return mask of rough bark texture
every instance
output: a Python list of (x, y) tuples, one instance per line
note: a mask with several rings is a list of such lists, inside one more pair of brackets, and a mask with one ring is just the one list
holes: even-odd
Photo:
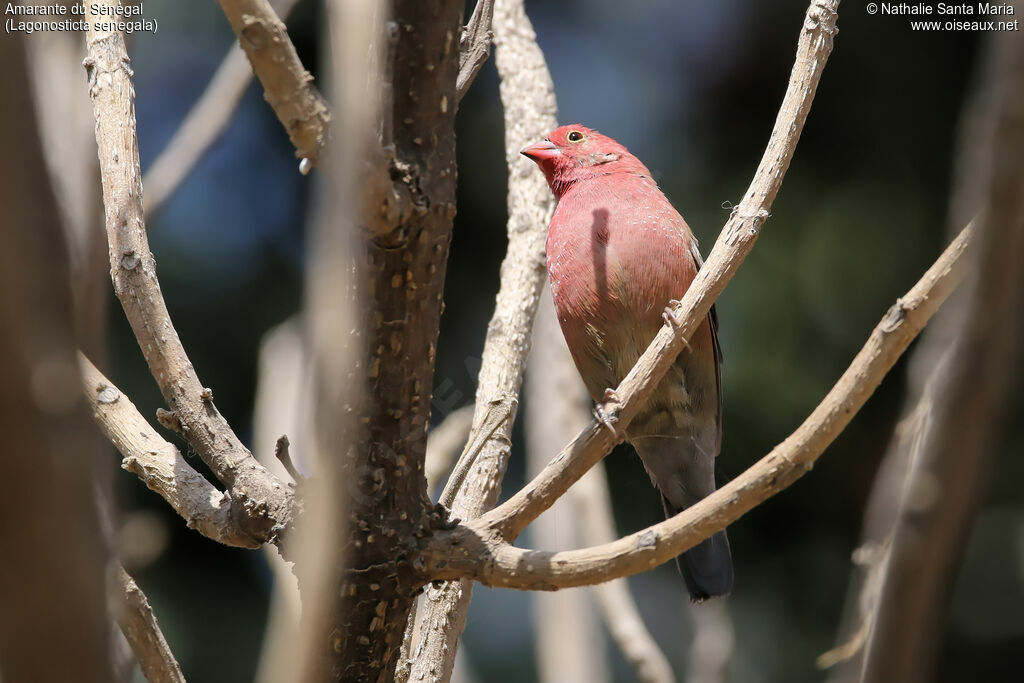
[[(291, 522), (292, 500), (291, 491), (254, 459), (214, 406), (212, 390), (202, 386), (172, 325), (156, 275), (156, 265), (146, 237), (138, 147), (135, 129), (134, 92), (131, 80), (132, 75), (122, 33), (90, 30), (87, 36), (88, 54), (85, 64), (96, 123), (96, 135), (101, 172), (111, 271), (114, 288), (160, 390), (190, 443), (229, 491), (240, 529), (258, 543), (276, 540)], [(118, 2), (106, 1), (107, 6), (116, 7)]]
[(474, 10), (470, 19), (462, 34), (460, 41), (460, 68), (456, 85), (456, 92), (457, 102), (461, 100), (472, 84), (489, 55), (493, 33), (491, 29), (494, 5), (494, 0), (477, 0)]
[(122, 600), (116, 609), (116, 619), (135, 656), (148, 683), (185, 683), (185, 679), (161, 631), (147, 598), (132, 577), (128, 575), (122, 567), (117, 567), (117, 581)]
[[(505, 401), (518, 396), (530, 342), (531, 327), (545, 279), (544, 240), (554, 203), (542, 176), (518, 150), (556, 127), (556, 103), (552, 81), (521, 0), (495, 0), (493, 24), (497, 49), (496, 57), (505, 122), (505, 153), (509, 170), (508, 221), (509, 247), (501, 268), (499, 292), (485, 342), (475, 404), (474, 429), (469, 440), (485, 425), (492, 401)], [(457, 582), (427, 589), (422, 640), (414, 649), (416, 656), (410, 680), (446, 680), (452, 671), (458, 640), (464, 630), (472, 582)], [(453, 516), (463, 519), (475, 518), (495, 504), (508, 460), (515, 405), (510, 416), (484, 441), (451, 507)]]
[(1019, 150), (1024, 149), (1024, 42), (1009, 32), (997, 38), (992, 119), (986, 131), (963, 145), (986, 150), (977, 164), (971, 166), (964, 181), (985, 183), (978, 220), (978, 241), (959, 334), (936, 377), (931, 418), (921, 440), (920, 455), (912, 464), (893, 533), (890, 555), (884, 570), (877, 612), (864, 658), (861, 681), (897, 680), (911, 682), (934, 680), (934, 654), (949, 590), (974, 518), (991, 461), (996, 428), (1006, 408), (1005, 395), (1020, 363), (1024, 298), (1024, 167)]
[(5, 444), (0, 454), (4, 475), (0, 514), (5, 521), (0, 579), (0, 673), (5, 681), (77, 681), (103, 683), (114, 680), (106, 605), (105, 567), (110, 551), (101, 531), (97, 504), (98, 462), (93, 456), (99, 436), (88, 417), (78, 384), (68, 262), (56, 202), (46, 168), (33, 109), (22, 35), (9, 35), (0, 40), (0, 89), (8, 98), (0, 109), (0, 140), (5, 153), (0, 169), (0, 200), (4, 209), (3, 243), (0, 253), (0, 429)]
[[(337, 680), (388, 680), (392, 677), (414, 592), (422, 585), (419, 569), (413, 563), (424, 538), (444, 523), (425, 494), (424, 459), (442, 294), (455, 205), (456, 171), (454, 129), (455, 80), (459, 67), (459, 37), (462, 3), (455, 0), (428, 3), (417, 0), (397, 0), (387, 30), (390, 44), (383, 71), (391, 76), (391, 96), (384, 104), (383, 119), (394, 123), (384, 134), (391, 186), (368, 199), (378, 209), (364, 229), (366, 255), (356, 285), (359, 297), (369, 307), (359, 328), (366, 355), (362, 367), (368, 382), (355, 445), (344, 457), (341, 470), (348, 497), (346, 564), (332, 645), (334, 652), (330, 675)], [(397, 217), (389, 225), (381, 216)], [(401, 206), (390, 203), (398, 196)]]
[(80, 356), (83, 388), (91, 406), (94, 418), (103, 433), (123, 456), (122, 468), (137, 475), (149, 488), (162, 496), (189, 526), (208, 538), (230, 546), (252, 548), (261, 545), (238, 530), (235, 524), (231, 497), (215, 487), (190, 465), (175, 446), (161, 437), (137, 410), (130, 400), (85, 358)]
[(313, 78), (302, 64), (288, 35), (284, 24), (267, 0), (218, 0), (264, 90), (264, 96), (285, 128), (296, 150), (296, 157), (306, 159), (313, 164), (317, 163), (328, 138), (330, 115), (326, 102), (313, 84)]

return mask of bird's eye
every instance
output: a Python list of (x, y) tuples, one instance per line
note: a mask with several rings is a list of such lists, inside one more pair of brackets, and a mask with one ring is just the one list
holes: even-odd
[(579, 131), (573, 130), (568, 133), (567, 138), (568, 142), (576, 143), (581, 142), (584, 138), (583, 134)]

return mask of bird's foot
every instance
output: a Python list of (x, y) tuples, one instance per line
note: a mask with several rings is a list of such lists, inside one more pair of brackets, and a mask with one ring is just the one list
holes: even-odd
[(620, 409), (620, 403), (616, 392), (612, 389), (608, 387), (605, 391), (601, 402), (595, 404), (594, 409), (594, 416), (600, 423), (610, 430), (617, 441), (622, 439), (616, 426)]
[[(679, 326), (674, 316), (674, 309), (679, 306), (681, 302), (673, 299), (669, 301), (662, 314), (662, 317), (665, 323), (674, 330), (677, 330)], [(691, 350), (689, 342), (684, 337), (682, 341), (686, 350)]]

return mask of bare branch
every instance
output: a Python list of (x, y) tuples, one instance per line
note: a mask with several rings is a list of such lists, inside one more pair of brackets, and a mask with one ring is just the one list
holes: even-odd
[(218, 0), (252, 66), (264, 89), (264, 96), (285, 128), (296, 150), (296, 156), (316, 166), (327, 140), (330, 114), (326, 101), (313, 84), (313, 78), (301, 63), (284, 24), (267, 0)]
[(854, 569), (841, 631), (844, 637), (843, 642), (818, 657), (815, 664), (822, 670), (844, 664), (831, 671), (828, 680), (832, 683), (848, 683), (859, 679), (863, 663), (863, 647), (870, 633), (881, 590), (881, 582), (891, 543), (892, 532), (911, 462), (920, 456), (923, 435), (932, 416), (935, 396), (935, 376), (940, 373), (939, 365), (945, 363), (956, 335), (964, 303), (963, 291), (959, 290), (943, 306), (922, 335), (909, 362), (908, 381), (905, 416), (896, 426), (890, 443), (877, 471), (865, 509), (862, 541), (852, 554)]
[[(206, 87), (161, 153), (152, 163), (143, 177), (143, 184), (146, 189), (145, 212), (151, 215), (172, 195), (206, 151), (220, 136), (229, 123), (252, 79), (253, 72), (245, 53), (233, 44)], [(282, 0), (276, 4), (282, 20), (287, 16), (298, 0)]]
[[(493, 400), (518, 396), (529, 345), (531, 327), (546, 276), (544, 260), (544, 241), (554, 202), (542, 177), (519, 152), (520, 148), (556, 127), (556, 102), (552, 80), (521, 0), (497, 0), (494, 9), (494, 28), (497, 51), (496, 64), (501, 81), (500, 92), (504, 110), (506, 160), (509, 168), (508, 215), (509, 248), (501, 267), (499, 292), (484, 346), (475, 405), (473, 443), (484, 426)], [(424, 600), (427, 623), (442, 622), (451, 625), (446, 630), (429, 629), (424, 632), (424, 641), (413, 650), (419, 653), (411, 673), (411, 680), (439, 680), (452, 671), (458, 639), (462, 633), (472, 585), (467, 582), (428, 588), (428, 600)], [(495, 504), (509, 455), (511, 430), (515, 418), (515, 405), (508, 418), (474, 452), (475, 467), (459, 488), (451, 506), (453, 516), (470, 520)]]
[(962, 176), (960, 184), (982, 184), (978, 220), (978, 241), (959, 334), (935, 379), (934, 403), (918, 456), (911, 466), (892, 537), (891, 551), (883, 573), (877, 611), (865, 653), (861, 681), (894, 680), (913, 682), (931, 680), (934, 674), (934, 652), (949, 588), (979, 504), (991, 461), (996, 429), (1007, 406), (1005, 398), (1021, 358), (1024, 300), (1024, 166), (1019, 150), (1024, 149), (1024, 44), (1009, 32), (995, 40), (992, 119), (977, 136), (961, 143), (983, 152)]
[(506, 539), (513, 539), (590, 467), (609, 452), (687, 342), (688, 338), (704, 320), (712, 304), (753, 247), (793, 155), (835, 35), (838, 0), (813, 0), (808, 9), (800, 35), (794, 67), (770, 140), (747, 193), (726, 224), (708, 258), (672, 315), (634, 367), (615, 391), (616, 401), (603, 406), (603, 413), (615, 420), (616, 434), (595, 420), (553, 461), (561, 466), (548, 469), (505, 503), (486, 515), (487, 522)]
[(252, 76), (252, 70), (244, 53), (232, 45), (231, 51), (227, 54), (210, 81), (206, 89), (190, 110), (164, 149), (149, 167), (143, 178), (143, 183), (146, 188), (145, 211), (149, 214), (156, 212), (178, 187), (209, 147), (217, 140), (228, 124), (248, 86)]
[[(435, 538), (434, 552), (425, 552), (425, 560), (443, 557), (441, 564), (429, 567), (441, 577), (470, 576), (486, 584), (513, 588), (546, 590), (592, 584), (643, 571), (663, 563), (690, 548), (799, 479), (843, 429), (870, 396), (891, 367), (962, 278), (967, 267), (965, 255), (972, 231), (968, 226), (941, 255), (920, 281), (887, 312), (849, 367), (821, 403), (792, 435), (736, 479), (701, 501), (668, 520), (608, 544), (580, 550), (555, 553), (516, 548), (500, 540), (488, 515)], [(579, 447), (557, 458), (538, 479), (543, 483), (569, 477), (586, 463)]]
[(277, 440), (275, 444), (274, 453), (275, 458), (280, 462), (294, 482), (298, 483), (306, 479), (296, 468), (291, 459), (289, 450), (290, 444), (289, 440), (286, 434), (282, 434)]
[(102, 528), (96, 491), (106, 489), (96, 455), (102, 441), (89, 419), (78, 388), (69, 266), (56, 200), (47, 170), (32, 102), (24, 36), (12, 33), (0, 40), (0, 92), (6, 93), (0, 112), (0, 203), (4, 208), (3, 247), (0, 251), (0, 432), (4, 444), (0, 457), (3, 474), (0, 519), (4, 519), (3, 559), (0, 563), (0, 665), (3, 681), (71, 681), (105, 683), (113, 680), (105, 567), (110, 557), (109, 541)]
[(146, 596), (133, 579), (122, 567), (118, 565), (116, 572), (122, 599), (115, 610), (118, 625), (131, 647), (146, 679), (150, 683), (184, 683), (185, 679), (176, 660), (165, 639)]
[[(625, 578), (620, 578), (593, 587), (600, 613), (614, 641), (633, 670), (636, 680), (642, 683), (672, 683), (675, 679), (669, 662), (646, 627)], [(569, 496), (576, 506), (582, 529), (582, 538), (585, 545), (598, 545), (613, 541), (617, 536), (605, 469), (600, 462), (569, 491)], [(704, 610), (708, 605), (702, 605), (699, 609)]]
[(259, 543), (237, 529), (234, 517), (238, 513), (229, 495), (218, 490), (190, 466), (176, 447), (159, 436), (127, 397), (81, 354), (79, 360), (85, 393), (90, 403), (94, 418), (101, 430), (123, 456), (122, 468), (137, 475), (149, 488), (162, 496), (189, 526), (208, 538), (230, 546), (250, 548), (259, 547)]
[[(155, 262), (146, 237), (130, 64), (121, 32), (97, 31), (91, 21), (87, 39), (88, 55), (86, 62), (96, 127), (113, 285), (152, 373), (169, 407), (174, 411), (186, 437), (213, 472), (228, 487), (234, 501), (250, 514), (236, 519), (245, 525), (240, 529), (256, 542), (273, 541), (290, 522), (292, 493), (253, 458), (214, 406), (208, 390), (201, 384), (171, 323), (156, 275)], [(115, 0), (104, 0), (109, 7), (117, 7)]]
[(425, 472), (428, 492), (433, 491), (448, 473), (457, 454), (467, 442), (472, 425), (473, 406), (468, 405), (454, 411), (429, 432), (425, 460)]
[(513, 419), (519, 402), (513, 395), (509, 394), (490, 401), (482, 421), (478, 427), (470, 432), (470, 438), (451, 474), (440, 497), (440, 504), (446, 507), (450, 507), (473, 465), (488, 442), (500, 430), (506, 434), (511, 432)]
[(477, 0), (474, 10), (460, 40), (460, 67), (456, 83), (456, 103), (460, 102), (475, 79), (480, 69), (486, 61), (489, 55), (493, 33), (491, 29), (494, 6), (494, 0)]

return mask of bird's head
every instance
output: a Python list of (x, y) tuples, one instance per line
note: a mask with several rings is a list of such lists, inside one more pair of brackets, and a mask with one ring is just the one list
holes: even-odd
[(541, 141), (525, 147), (520, 153), (535, 161), (544, 173), (555, 196), (560, 197), (573, 185), (581, 180), (616, 173), (634, 173), (650, 175), (648, 169), (622, 145), (611, 138), (577, 124), (559, 127)]

